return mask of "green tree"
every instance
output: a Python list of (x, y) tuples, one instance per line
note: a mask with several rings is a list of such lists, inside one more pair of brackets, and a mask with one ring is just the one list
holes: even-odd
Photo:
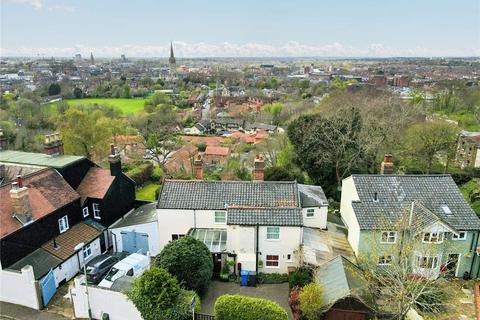
[(77, 99), (79, 99), (83, 97), (83, 92), (80, 87), (75, 87), (73, 91), (73, 96)]
[(309, 283), (300, 290), (299, 298), (300, 304), (300, 308), (302, 313), (306, 318), (308, 320), (317, 320), (320, 316), (322, 311), (323, 301), (322, 303), (323, 292), (322, 288), (316, 283)]
[(189, 236), (187, 236), (167, 244), (156, 259), (155, 264), (160, 267), (164, 268), (172, 274), (176, 276), (182, 286), (200, 293), (207, 287), (212, 276), (213, 268), (213, 263), (211, 253), (205, 244)]
[(445, 122), (429, 122), (411, 126), (407, 132), (404, 143), (406, 156), (414, 159), (421, 167), (425, 173), (429, 174), (437, 157), (441, 155), (444, 157), (444, 163), (445, 171), (447, 171), (449, 164), (454, 156), (458, 134), (458, 128)]
[(61, 93), (61, 88), (59, 84), (57, 83), (52, 83), (48, 88), (48, 95), (52, 96), (53, 95), (57, 95)]
[(130, 92), (130, 88), (128, 84), (126, 84), (123, 86), (123, 90), (122, 97), (125, 98), (130, 98), (131, 96)]

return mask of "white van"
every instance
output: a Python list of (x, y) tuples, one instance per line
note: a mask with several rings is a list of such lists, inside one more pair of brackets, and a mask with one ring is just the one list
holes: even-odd
[(137, 277), (145, 272), (150, 266), (150, 257), (148, 256), (136, 253), (133, 253), (117, 263), (113, 266), (102, 281), (97, 285), (100, 287), (111, 288), (114, 282), (119, 278), (124, 276), (131, 277)]

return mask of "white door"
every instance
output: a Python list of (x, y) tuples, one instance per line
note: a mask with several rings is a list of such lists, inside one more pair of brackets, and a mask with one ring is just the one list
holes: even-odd
[(67, 281), (74, 277), (79, 271), (78, 261), (78, 257), (75, 255), (73, 256), (63, 263), (63, 265), (62, 269), (64, 270), (65, 278)]

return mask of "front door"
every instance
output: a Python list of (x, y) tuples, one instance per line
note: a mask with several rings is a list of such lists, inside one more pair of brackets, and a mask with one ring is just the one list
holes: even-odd
[(220, 274), (222, 266), (222, 255), (221, 253), (217, 253), (212, 255), (213, 259), (214, 268), (213, 269), (213, 274), (216, 275)]
[(448, 257), (446, 267), (446, 275), (449, 276), (453, 277), (457, 276), (457, 269), (459, 261), (459, 254), (449, 254)]

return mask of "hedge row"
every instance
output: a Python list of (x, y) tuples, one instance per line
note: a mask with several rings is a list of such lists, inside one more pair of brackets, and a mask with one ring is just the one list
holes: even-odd
[(128, 170), (127, 174), (130, 178), (134, 180), (137, 186), (141, 186), (142, 185), (149, 180), (153, 172), (153, 164), (148, 162), (146, 162), (134, 167), (129, 171)]
[(275, 302), (269, 300), (258, 298), (247, 297), (239, 295), (221, 295), (216, 301), (214, 307), (215, 320), (230, 320), (234, 319), (239, 320), (287, 320), (288, 316), (287, 312)]

